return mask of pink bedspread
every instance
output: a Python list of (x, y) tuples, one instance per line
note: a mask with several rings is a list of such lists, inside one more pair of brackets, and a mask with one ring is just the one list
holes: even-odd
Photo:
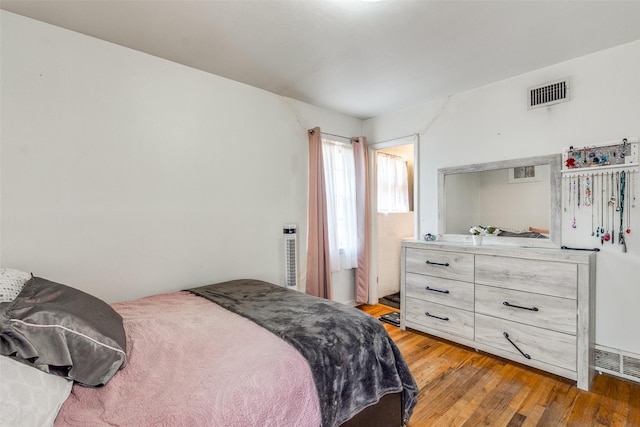
[(76, 385), (56, 419), (55, 426), (244, 426), (319, 426), (321, 422), (317, 393), (307, 361), (290, 345), (261, 327), (202, 298), (185, 291), (149, 297), (130, 302), (114, 304), (114, 308), (123, 316), (127, 339), (128, 362), (105, 387), (97, 389), (84, 388)]

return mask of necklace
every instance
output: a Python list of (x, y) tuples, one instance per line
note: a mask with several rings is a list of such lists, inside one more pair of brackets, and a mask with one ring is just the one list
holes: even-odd
[(635, 192), (635, 177), (636, 171), (634, 171), (631, 175), (631, 183), (630, 188), (631, 186), (631, 190), (632, 198), (631, 196), (632, 202), (632, 203), (631, 207), (634, 208), (636, 207), (635, 203), (636, 199)]
[(581, 187), (581, 182), (582, 178), (581, 175), (578, 175), (577, 180), (577, 201), (576, 201), (578, 209), (580, 209), (581, 201), (581, 194), (582, 196)]
[(632, 207), (631, 203), (631, 199), (633, 196), (631, 191), (633, 179), (633, 176), (634, 172), (630, 172), (630, 184), (627, 188), (627, 213), (626, 230), (625, 230), (627, 234), (631, 234), (631, 210), (630, 208)]
[(605, 230), (604, 229), (604, 174), (600, 174), (599, 178), (600, 184), (601, 193), (600, 206), (600, 234), (603, 235)]
[[(621, 176), (620, 172), (616, 172), (616, 177), (615, 181), (616, 185), (616, 196), (620, 195), (620, 188), (622, 176)], [(619, 196), (617, 199), (616, 212), (619, 212), (621, 208), (620, 204), (621, 202)]]
[[(576, 228), (577, 228), (575, 212), (575, 203), (573, 203), (571, 204), (573, 211), (573, 216), (571, 224), (571, 227), (575, 229)], [(575, 200), (576, 194), (576, 181), (575, 177), (573, 178), (572, 191), (574, 196), (574, 200)]]
[(624, 218), (624, 202), (626, 179), (626, 173), (623, 169), (619, 176), (619, 196), (620, 215), (619, 234), (618, 238), (619, 244), (623, 245), (622, 253), (627, 252), (627, 248), (625, 239), (624, 234), (623, 222)]
[(568, 184), (565, 188), (564, 182), (563, 185), (563, 208), (564, 212), (567, 212), (567, 207), (570, 203), (570, 177), (566, 176), (562, 179)]
[[(616, 187), (613, 180), (615, 174), (611, 173), (612, 181), (611, 192), (612, 190), (611, 202), (612, 200), (611, 207), (611, 231), (610, 235), (612, 244), (615, 244), (615, 222), (616, 200), (616, 192), (615, 194)], [(616, 174), (616, 179), (617, 177), (617, 172)]]
[(615, 204), (616, 199), (614, 193), (615, 188), (614, 179), (614, 175), (612, 171), (610, 174), (610, 187), (609, 196), (610, 196), (608, 204), (613, 207)]
[[(591, 205), (591, 229), (592, 231), (591, 236), (595, 236), (596, 234), (596, 230), (594, 230), (594, 219), (596, 204), (594, 199)], [(596, 188), (596, 180), (594, 179), (592, 180), (593, 184), (593, 191), (595, 194)]]
[[(608, 201), (607, 202), (606, 211), (605, 226), (608, 227), (609, 223), (609, 207), (610, 207), (612, 203), (610, 199), (610, 195), (611, 193), (610, 189), (612, 184), (612, 180), (611, 182), (607, 179), (606, 178), (607, 184), (607, 193), (606, 197)], [(603, 236), (603, 240), (607, 242), (611, 239), (611, 236), (608, 230), (606, 230)]]

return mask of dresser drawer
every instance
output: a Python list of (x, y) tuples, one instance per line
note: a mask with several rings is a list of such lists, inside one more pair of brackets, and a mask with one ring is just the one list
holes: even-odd
[(474, 333), (474, 316), (473, 312), (468, 311), (430, 302), (407, 297), (406, 310), (405, 317), (407, 322), (434, 329), (468, 339), (473, 339)]
[(475, 311), (479, 313), (553, 330), (575, 335), (577, 324), (576, 314), (577, 310), (577, 300), (562, 298), (482, 285), (476, 285), (475, 292)]
[(485, 255), (476, 255), (475, 260), (475, 279), (476, 283), (566, 298), (577, 299), (577, 266), (571, 263), (567, 263)]
[(470, 254), (423, 249), (406, 248), (405, 267), (407, 272), (415, 273), (455, 280), (459, 280), (473, 282), (474, 278), (474, 255)]
[(413, 273), (406, 273), (406, 296), (426, 301), (433, 302), (467, 310), (473, 311), (474, 307), (474, 287), (473, 283), (453, 280), (430, 276), (426, 276)]
[[(475, 314), (475, 338), (476, 342), (485, 344), (498, 349), (517, 355), (516, 359), (527, 365), (529, 360), (540, 362), (576, 372), (576, 340), (575, 336), (522, 324), (479, 314)], [(530, 359), (522, 355), (515, 346), (519, 348), (523, 353), (529, 355)], [(505, 332), (514, 345), (505, 337)]]

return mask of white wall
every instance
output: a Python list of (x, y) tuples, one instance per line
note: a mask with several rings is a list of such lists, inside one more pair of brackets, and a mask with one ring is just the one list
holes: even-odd
[[(423, 105), (371, 119), (364, 123), (365, 134), (371, 143), (414, 133), (420, 134), (419, 185), (419, 235), (437, 232), (437, 168), (560, 153), (571, 145), (581, 147), (640, 134), (640, 40), (529, 73), (488, 86)], [(640, 207), (632, 212), (632, 223), (638, 231), (627, 236), (629, 253), (623, 254), (618, 245), (605, 245), (597, 256), (596, 340), (598, 344), (640, 354), (640, 322), (638, 274), (640, 270)], [(526, 110), (526, 88), (566, 76), (572, 76), (572, 101), (550, 107), (531, 110)], [(587, 229), (568, 230), (563, 226), (563, 243), (572, 246), (594, 247), (595, 242)], [(568, 224), (569, 218), (563, 218), (563, 224)]]
[(110, 302), (246, 276), (282, 284), (283, 276), (282, 225), (298, 223), (301, 283), (305, 281), (306, 262), (308, 141), (306, 129), (318, 126), (328, 132), (344, 135), (361, 135), (361, 121), (112, 44), (3, 11), (1, 15), (1, 156), (0, 265), (20, 269), (88, 291)]

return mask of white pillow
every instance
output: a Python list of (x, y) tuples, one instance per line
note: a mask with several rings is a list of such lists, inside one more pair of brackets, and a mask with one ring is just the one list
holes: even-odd
[(2, 378), (0, 382), (0, 426), (38, 427), (53, 425), (60, 408), (71, 392), (73, 382), (62, 377), (46, 373), (5, 356), (0, 356), (0, 372), (2, 372)]
[(31, 274), (18, 270), (10, 268), (0, 268), (0, 302), (8, 302), (14, 300), (21, 291), (27, 281), (31, 278)]

